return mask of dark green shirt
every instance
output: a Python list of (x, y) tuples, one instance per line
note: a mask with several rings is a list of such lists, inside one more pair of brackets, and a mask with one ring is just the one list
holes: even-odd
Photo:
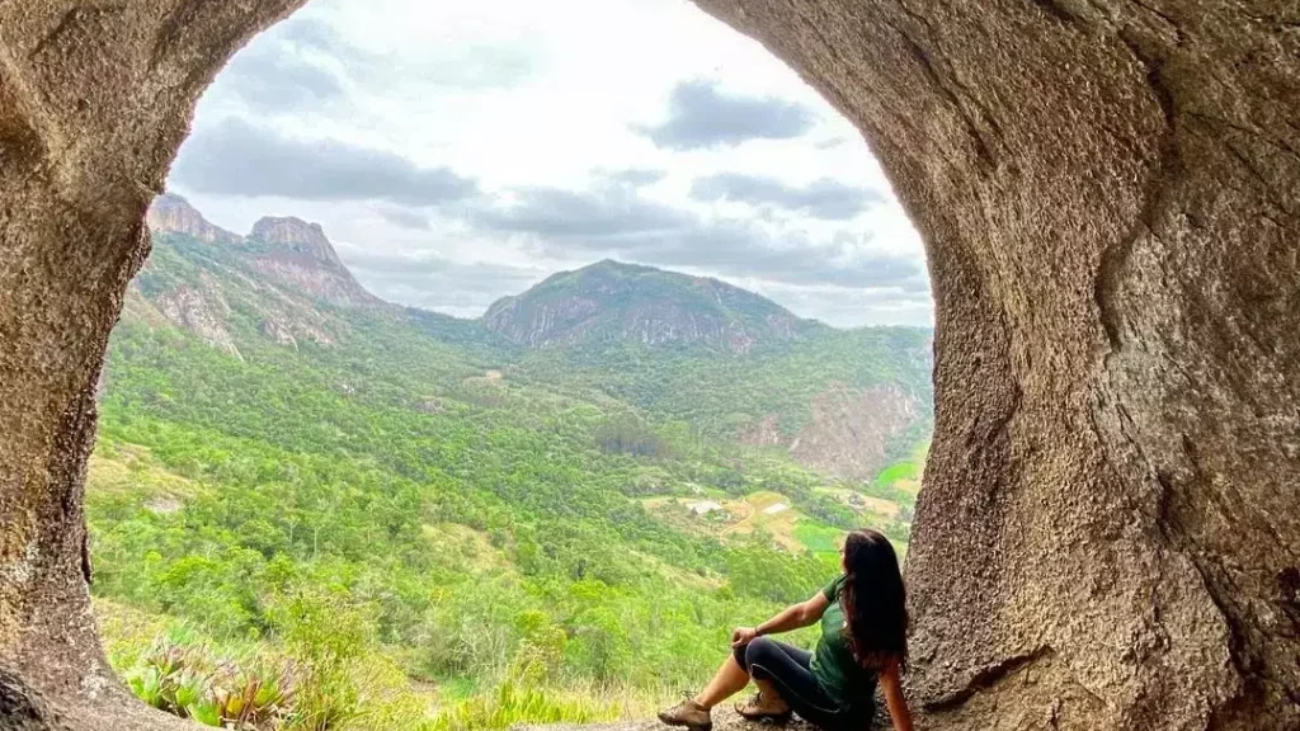
[(823, 594), (830, 603), (821, 618), (821, 633), (811, 663), (812, 673), (823, 690), (844, 709), (867, 708), (873, 701), (876, 682), (876, 673), (861, 666), (854, 657), (849, 640), (845, 634), (846, 622), (839, 595), (845, 576), (841, 575), (822, 590)]

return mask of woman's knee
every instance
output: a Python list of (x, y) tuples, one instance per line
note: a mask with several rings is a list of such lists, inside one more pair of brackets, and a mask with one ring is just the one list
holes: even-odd
[(745, 646), (744, 651), (744, 666), (748, 667), (757, 662), (761, 663), (765, 657), (770, 657), (772, 652), (777, 648), (776, 642), (767, 637), (758, 637)]
[(749, 672), (749, 666), (746, 657), (747, 645), (743, 645), (739, 646), (733, 646), (732, 651), (732, 656), (736, 664), (747, 673)]

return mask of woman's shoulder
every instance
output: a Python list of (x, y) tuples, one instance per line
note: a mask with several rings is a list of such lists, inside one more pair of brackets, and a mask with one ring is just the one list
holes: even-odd
[(830, 583), (825, 586), (822, 592), (827, 600), (832, 601), (836, 599), (847, 577), (842, 573), (836, 576)]

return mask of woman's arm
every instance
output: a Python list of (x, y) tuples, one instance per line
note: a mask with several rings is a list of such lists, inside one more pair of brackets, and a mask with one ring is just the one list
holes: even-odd
[(903, 692), (900, 673), (899, 664), (894, 662), (880, 675), (880, 681), (895, 731), (913, 731), (911, 715)]
[(804, 602), (790, 606), (755, 628), (737, 628), (733, 634), (733, 646), (745, 645), (759, 636), (784, 632), (812, 625), (820, 620), (830, 601), (819, 591), (816, 595)]

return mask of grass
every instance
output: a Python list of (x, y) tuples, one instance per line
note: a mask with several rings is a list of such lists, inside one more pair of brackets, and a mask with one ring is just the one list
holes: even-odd
[(921, 472), (921, 465), (909, 460), (895, 463), (881, 471), (876, 479), (876, 486), (883, 488), (887, 488), (901, 481), (910, 481), (918, 479)]
[[(538, 667), (512, 667), (499, 679), (485, 683), (446, 681), (434, 684), (409, 680), (383, 653), (365, 653), (348, 663), (346, 677), (352, 688), (346, 714), (335, 715), (329, 726), (334, 731), (468, 731), (480, 729), (504, 729), (523, 724), (585, 723), (647, 717), (672, 694), (668, 689), (648, 689), (617, 685), (574, 684), (548, 677)], [(252, 666), (255, 660), (295, 663), (301, 670), (309, 660), (294, 656), (289, 647), (269, 640), (221, 640), (199, 630), (189, 622), (151, 614), (101, 599), (94, 606), (110, 664), (125, 679), (138, 678), (161, 649), (171, 648), (186, 657), (201, 659), (214, 667)], [(298, 707), (285, 719), (284, 731), (305, 731), (320, 714), (303, 707), (310, 690), (305, 684), (298, 692)], [(248, 726), (255, 731), (281, 727), (281, 723)]]
[(493, 546), (487, 533), (460, 524), (444, 523), (422, 526), (424, 536), (429, 542), (431, 549), (440, 555), (457, 557), (457, 561), (482, 573), (490, 571), (514, 572), (514, 565), (505, 551)]
[(102, 445), (90, 456), (87, 490), (101, 494), (158, 495), (182, 499), (193, 495), (198, 488), (193, 482), (169, 471), (156, 459), (148, 448), (136, 445), (124, 444), (106, 446)]
[(843, 542), (845, 531), (827, 526), (808, 519), (801, 519), (794, 526), (794, 537), (811, 552), (816, 553), (834, 554), (838, 552)]

